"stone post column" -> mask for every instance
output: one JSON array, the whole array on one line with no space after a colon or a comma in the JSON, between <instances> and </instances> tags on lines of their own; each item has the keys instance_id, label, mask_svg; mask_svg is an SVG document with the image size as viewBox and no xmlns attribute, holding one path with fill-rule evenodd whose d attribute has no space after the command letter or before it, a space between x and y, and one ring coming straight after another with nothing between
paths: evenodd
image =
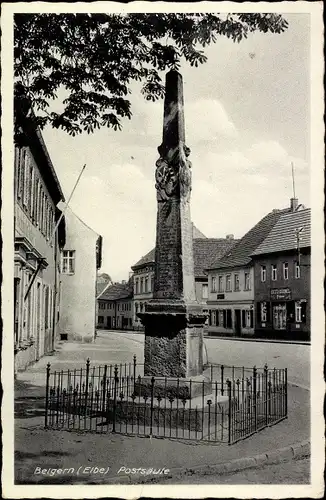
<instances>
[{"instance_id":1,"label":"stone post column","mask_svg":"<svg viewBox=\"0 0 326 500\"><path fill-rule=\"evenodd\" d=\"M196 301L194 271L192 224L190 214L191 164L188 158L190 151L185 144L184 105L182 76L176 71L172 70L166 74L166 82L164 108L163 139L158 149L160 157L156 163L157 217L154 286L153 299L148 302L144 313L139 314L145 326L145 375L189 377L201 374L203 369L203 326L205 319L201 305Z\"/></svg>"}]
</instances>

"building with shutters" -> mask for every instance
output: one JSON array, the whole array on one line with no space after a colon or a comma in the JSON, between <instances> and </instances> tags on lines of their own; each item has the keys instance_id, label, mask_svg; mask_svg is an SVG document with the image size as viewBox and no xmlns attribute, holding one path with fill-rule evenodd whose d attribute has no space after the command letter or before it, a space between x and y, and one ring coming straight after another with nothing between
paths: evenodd
<instances>
[{"instance_id":1,"label":"building with shutters","mask_svg":"<svg viewBox=\"0 0 326 500\"><path fill-rule=\"evenodd\" d=\"M20 140L15 146L14 175L14 333L15 372L23 370L30 364L53 351L57 330L60 297L59 292L60 270L60 249L64 244L65 237L63 225L52 239L57 218L60 214L56 207L64 198L60 184L39 129L33 127L17 109L15 119L20 128Z\"/></svg>"},{"instance_id":2,"label":"building with shutters","mask_svg":"<svg viewBox=\"0 0 326 500\"><path fill-rule=\"evenodd\" d=\"M64 217L66 228L66 239L65 244L61 251L60 268L60 291L61 303L58 328L58 335L61 340L84 342L93 342L96 335L97 305L96 296L97 276L98 270L101 266L102 248L102 237L87 225L69 208L62 204L60 209L65 210Z\"/></svg>"},{"instance_id":3,"label":"building with shutters","mask_svg":"<svg viewBox=\"0 0 326 500\"><path fill-rule=\"evenodd\" d=\"M260 244L252 254L254 265L255 290L254 299L256 314L255 335L262 337L289 339L310 339L310 275L311 239L310 235L311 219L311 210L298 207L293 211L283 214L264 241Z\"/></svg>"},{"instance_id":4,"label":"building with shutters","mask_svg":"<svg viewBox=\"0 0 326 500\"><path fill-rule=\"evenodd\" d=\"M209 313L206 306L208 295L208 279L205 269L217 259L221 257L234 246L237 242L231 234L226 236L226 238L206 238L193 224L193 244L194 266L196 300L202 304L205 312ZM146 301L153 298L155 259L155 247L138 261L132 268L133 273L134 297L134 312L133 325L135 329L140 329L142 326L140 319L136 315L144 311Z\"/></svg>"},{"instance_id":5,"label":"building with shutters","mask_svg":"<svg viewBox=\"0 0 326 500\"><path fill-rule=\"evenodd\" d=\"M234 247L208 269L208 296L207 307L209 311L209 319L208 334L217 334L233 336L253 336L255 331L255 267L252 255L257 248L262 244L282 216L292 211L292 201L291 207L281 210L274 210L262 219L249 231L238 242Z\"/></svg>"}]
</instances>

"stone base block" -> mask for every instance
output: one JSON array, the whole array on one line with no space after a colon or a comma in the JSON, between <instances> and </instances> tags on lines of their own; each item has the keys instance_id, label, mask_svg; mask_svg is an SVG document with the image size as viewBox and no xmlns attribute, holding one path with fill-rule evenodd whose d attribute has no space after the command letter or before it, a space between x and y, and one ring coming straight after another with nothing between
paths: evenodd
<instances>
[{"instance_id":1,"label":"stone base block","mask_svg":"<svg viewBox=\"0 0 326 500\"><path fill-rule=\"evenodd\" d=\"M171 377L167 378L160 378L154 377L154 380L149 376L142 377L140 381L136 381L134 393L138 396L146 396L150 398L153 391L153 398L159 397L163 399L184 400L202 399L205 400L207 395L212 394L212 385L209 379L201 375L200 376L192 377L186 379L174 378Z\"/></svg>"}]
</instances>

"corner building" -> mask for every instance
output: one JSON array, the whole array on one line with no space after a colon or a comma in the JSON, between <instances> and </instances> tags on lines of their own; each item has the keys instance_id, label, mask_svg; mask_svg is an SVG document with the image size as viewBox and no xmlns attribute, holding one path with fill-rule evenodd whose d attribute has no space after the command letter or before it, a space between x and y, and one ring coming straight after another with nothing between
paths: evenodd
<instances>
[{"instance_id":1,"label":"corner building","mask_svg":"<svg viewBox=\"0 0 326 500\"><path fill-rule=\"evenodd\" d=\"M56 219L59 215L56 206L64 197L53 166L39 129L31 126L21 116L16 116L23 133L21 143L15 146L14 177L14 333L15 371L24 370L30 364L36 361L44 355L53 351L58 319L59 303L59 279L60 245L64 244L64 232L58 239L58 232L52 240ZM31 287L29 287L37 269L38 270Z\"/></svg>"}]
</instances>

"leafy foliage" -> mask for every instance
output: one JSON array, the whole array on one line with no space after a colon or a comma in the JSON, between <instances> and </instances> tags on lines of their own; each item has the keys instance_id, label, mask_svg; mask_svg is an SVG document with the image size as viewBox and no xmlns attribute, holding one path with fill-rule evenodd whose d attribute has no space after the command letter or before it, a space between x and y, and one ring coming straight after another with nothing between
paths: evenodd
<instances>
[{"instance_id":1,"label":"leafy foliage","mask_svg":"<svg viewBox=\"0 0 326 500\"><path fill-rule=\"evenodd\" d=\"M15 14L14 45L15 110L42 128L47 124L62 129L73 136L82 132L90 133L103 126L121 129L121 118L131 118L131 108L129 98L131 81L142 82L142 93L147 100L155 101L164 95L164 85L159 73L168 69L179 69L182 58L195 67L207 60L202 48L217 41L219 36L225 36L237 43L254 31L281 33L287 28L287 21L279 14L239 14L217 15L209 13L201 14L155 14ZM57 101L58 93L63 89L65 94L60 110L51 111L51 101Z\"/></svg>"}]
</instances>

